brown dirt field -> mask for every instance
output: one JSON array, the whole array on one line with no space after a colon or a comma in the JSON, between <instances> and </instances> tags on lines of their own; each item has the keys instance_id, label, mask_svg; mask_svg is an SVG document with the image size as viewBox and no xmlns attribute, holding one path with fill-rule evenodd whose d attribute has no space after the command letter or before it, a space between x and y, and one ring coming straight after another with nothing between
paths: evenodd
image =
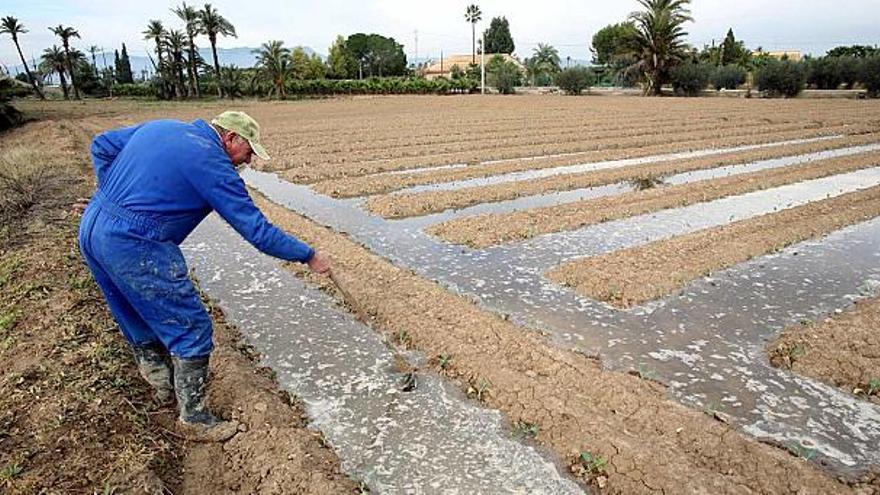
<instances>
[{"instance_id":1,"label":"brown dirt field","mask_svg":"<svg viewBox=\"0 0 880 495\"><path fill-rule=\"evenodd\" d=\"M367 208L372 212L387 218L402 218L440 212L452 208L461 208L482 202L482 197L474 196L473 192L484 188L468 188L461 190L443 190L414 193L392 193L368 197ZM596 161L634 158L674 152L716 148L725 148L743 145L762 144L800 138L815 137L826 134L822 131L795 131L771 135L764 135L758 138L744 137L727 138L720 141L689 143L685 150L678 144L662 145L658 147L637 147L611 153L602 152L604 156L584 162L576 161L574 163L590 163ZM495 169L507 168L508 163L497 163L486 166ZM529 168L523 168L527 170L545 168L540 162ZM525 167L525 163L517 163L511 167ZM455 169L443 173L449 175L456 174ZM858 134L869 133L867 129L863 129ZM876 133L876 128L869 132Z\"/></svg>"},{"instance_id":2,"label":"brown dirt field","mask_svg":"<svg viewBox=\"0 0 880 495\"><path fill-rule=\"evenodd\" d=\"M878 133L868 133L819 142L728 153L711 156L637 165L608 170L603 170L482 186L467 187L462 189L378 195L368 199L367 206L372 212L387 218L402 218L439 212L449 209L463 208L477 204L501 201L531 195L611 184L623 181L652 178L682 172L707 169L765 159L824 150L838 147L876 142ZM641 155L645 149L629 151ZM373 186L359 184L355 187L369 188ZM366 179L359 182L367 184Z\"/></svg>"},{"instance_id":3,"label":"brown dirt field","mask_svg":"<svg viewBox=\"0 0 880 495\"><path fill-rule=\"evenodd\" d=\"M442 153L408 158L338 163L319 163L312 166L289 169L282 174L290 181L300 183L311 183L321 180L424 167L465 163L475 163L479 166L485 160L505 160L526 159L527 169L542 168L555 161L537 161L530 158L567 153L564 161L595 158L590 155L597 151L620 150L657 147L653 150L684 151L718 147L724 147L725 142L732 146L743 144L756 144L779 140L774 135L785 137L790 134L799 137L810 137L877 130L877 125L855 122L824 127L814 123L775 124L737 129L731 132L724 130L695 131L679 134L672 128L658 135L643 136L627 138L612 138L591 142L578 142L558 145L552 142L544 145L500 147L495 150ZM643 152L625 156L645 156Z\"/></svg>"},{"instance_id":4,"label":"brown dirt field","mask_svg":"<svg viewBox=\"0 0 880 495\"><path fill-rule=\"evenodd\" d=\"M721 178L671 186L662 186L649 189L566 204L501 214L482 215L458 219L431 226L427 232L449 242L482 248L502 243L512 243L549 233L575 229L594 224L712 200L853 171L880 165L880 152L869 152L846 157L814 161L802 164Z\"/></svg>"},{"instance_id":5,"label":"brown dirt field","mask_svg":"<svg viewBox=\"0 0 880 495\"><path fill-rule=\"evenodd\" d=\"M880 306L880 297L856 302L855 306L845 313L831 317L819 322L804 321L799 325L785 329L776 340L767 345L771 363L775 366L789 369L798 374L808 376L840 388L880 405Z\"/></svg>"},{"instance_id":6,"label":"brown dirt field","mask_svg":"<svg viewBox=\"0 0 880 495\"><path fill-rule=\"evenodd\" d=\"M334 268L363 312L372 318L374 328L392 337L399 332L408 332L410 346L429 355L432 369L456 381L466 391L484 390L478 396L490 407L501 410L513 425L520 421L540 426L537 441L571 463L574 472L604 486L607 493L649 493L654 492L697 493L849 493L852 488L819 471L816 467L780 449L751 440L725 424L670 400L660 385L626 374L604 371L597 361L549 346L542 336L527 332L495 314L479 309L475 304L374 255L343 236L257 196L258 204L274 222L333 257ZM607 458L609 464L599 476L585 473L576 460L583 451ZM308 279L332 292L328 279L308 274ZM869 476L862 483L880 483Z\"/></svg>"},{"instance_id":7,"label":"brown dirt field","mask_svg":"<svg viewBox=\"0 0 880 495\"><path fill-rule=\"evenodd\" d=\"M581 295L610 303L619 308L626 308L667 295L681 288L694 279L805 240L821 236L842 228L880 215L880 185L867 189L789 209L635 247L567 263L548 272L547 276L557 282L573 288Z\"/></svg>"},{"instance_id":8,"label":"brown dirt field","mask_svg":"<svg viewBox=\"0 0 880 495\"><path fill-rule=\"evenodd\" d=\"M756 150L725 153L703 158L671 160L666 162L628 166L617 169L559 176L517 182L515 188L508 184L482 187L472 189L487 193L485 202L501 201L529 195L588 187L641 177L648 177L734 164L765 159L813 152L865 143L880 139L876 134L840 137L819 142L770 147ZM473 177L454 177L458 171L446 170L439 173L404 174L390 173L319 182L313 185L313 189L320 193L342 198L380 194L414 186L448 181L450 172L454 180ZM468 175L474 171L461 170L461 175Z\"/></svg>"},{"instance_id":9,"label":"brown dirt field","mask_svg":"<svg viewBox=\"0 0 880 495\"><path fill-rule=\"evenodd\" d=\"M176 411L153 404L147 384L140 379L127 345L111 317L101 294L81 258L76 244L79 216L74 205L94 190L94 179L84 146L91 134L77 121L61 120L35 122L0 136L0 155L7 156L10 150L22 147L37 148L41 166L46 169L38 202L12 218L5 218L0 233L0 438L0 493L358 493L358 485L340 472L338 459L315 432L307 428L302 407L283 392L242 352L237 333L215 312L217 346L212 363L211 402L226 416L236 416L248 429L220 446L185 442L176 431Z\"/></svg>"}]
</instances>

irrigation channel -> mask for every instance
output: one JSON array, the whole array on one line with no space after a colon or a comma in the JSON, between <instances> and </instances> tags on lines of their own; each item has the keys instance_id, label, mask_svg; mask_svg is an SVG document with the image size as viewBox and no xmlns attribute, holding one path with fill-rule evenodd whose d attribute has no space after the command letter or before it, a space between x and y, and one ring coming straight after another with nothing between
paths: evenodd
<instances>
[{"instance_id":1,"label":"irrigation channel","mask_svg":"<svg viewBox=\"0 0 880 495\"><path fill-rule=\"evenodd\" d=\"M855 475L880 464L880 408L822 383L771 367L764 353L765 340L804 318L814 319L842 310L855 299L875 295L880 287L880 218L750 261L691 283L680 293L624 312L581 296L542 277L548 269L576 258L602 254L813 202L880 184L880 168L872 168L533 238L526 242L477 250L443 243L423 232L425 226L462 215L486 211L487 205L423 217L391 221L364 212L361 199L336 200L262 172L247 170L242 173L247 183L277 203L356 239L375 253L476 300L487 309L508 315L517 323L546 331L557 345L600 357L607 368L624 371L635 370L669 385L674 396L693 407L716 410L736 426L763 441L810 451L812 459L838 472ZM322 295L304 287L275 262L257 255L215 217L198 228L184 247L204 287L243 329L284 384L305 400L313 420L339 452L347 469L378 487L397 486L404 478L425 487L447 472L442 482L467 490L486 479L528 491L562 493L575 489L530 447L517 443L511 456L509 434L504 434L497 415L469 403L432 376L415 396L393 393L391 357L379 336L338 311ZM667 178L679 183L866 151L859 147L800 157L768 161ZM572 200L570 196L550 195L492 205L492 212ZM479 480L456 472L469 469L480 458ZM610 195L627 189L619 184L595 189ZM420 463L429 446L433 461Z\"/></svg>"}]
</instances>

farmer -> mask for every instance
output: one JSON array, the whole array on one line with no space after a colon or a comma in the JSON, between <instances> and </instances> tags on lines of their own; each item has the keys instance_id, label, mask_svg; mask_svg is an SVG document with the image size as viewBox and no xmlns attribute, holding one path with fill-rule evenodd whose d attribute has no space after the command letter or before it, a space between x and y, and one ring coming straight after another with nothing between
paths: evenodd
<instances>
[{"instance_id":1,"label":"farmer","mask_svg":"<svg viewBox=\"0 0 880 495\"><path fill-rule=\"evenodd\" d=\"M204 405L209 359L212 348L212 323L191 280L179 245L212 210L226 220L238 233L263 252L278 258L306 263L316 273L327 273L330 261L304 243L270 224L253 202L237 171L239 166L250 162L253 155L268 160L256 121L243 112L226 111L208 123L200 119L190 123L171 120L159 120L103 133L94 139L91 150L99 187L84 213L79 230L79 247L106 299L114 317L131 346L141 375L154 387L159 401L167 402L176 395L180 419L187 433L199 440L223 441L235 434L238 425L234 421L219 421Z\"/></svg>"}]
</instances>

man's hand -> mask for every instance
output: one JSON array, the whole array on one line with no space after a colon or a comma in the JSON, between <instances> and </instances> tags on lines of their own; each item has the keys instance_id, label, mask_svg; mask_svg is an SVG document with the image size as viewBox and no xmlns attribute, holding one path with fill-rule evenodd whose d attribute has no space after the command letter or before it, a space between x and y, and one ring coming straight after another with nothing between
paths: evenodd
<instances>
[{"instance_id":1,"label":"man's hand","mask_svg":"<svg viewBox=\"0 0 880 495\"><path fill-rule=\"evenodd\" d=\"M308 263L309 268L314 272L321 274L325 274L329 272L331 265L330 259L319 252L315 252L314 256L311 259Z\"/></svg>"}]
</instances>

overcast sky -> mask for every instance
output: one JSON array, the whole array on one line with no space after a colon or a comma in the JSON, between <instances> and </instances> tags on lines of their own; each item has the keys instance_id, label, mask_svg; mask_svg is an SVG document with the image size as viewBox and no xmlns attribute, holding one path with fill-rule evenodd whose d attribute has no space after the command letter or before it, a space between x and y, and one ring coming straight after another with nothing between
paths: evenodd
<instances>
[{"instance_id":1,"label":"overcast sky","mask_svg":"<svg viewBox=\"0 0 880 495\"><path fill-rule=\"evenodd\" d=\"M470 53L470 27L463 18L467 5L474 1L361 0L286 1L275 0L216 0L211 3L237 28L238 38L220 39L220 47L258 46L269 39L280 39L289 45L305 45L324 55L337 34L347 35L356 32L374 32L393 37L404 46L408 57L415 55L417 30L419 57ZM729 26L750 48L793 49L820 55L831 47L842 44L880 44L880 0L693 0L692 11L695 22L687 25L688 41L697 46L722 39ZM149 19L160 19L169 27L182 28L181 24L169 9L180 3L163 1L65 0L3 0L0 16L15 16L31 31L20 38L27 58L58 42L46 28L60 24L77 28L83 38L74 44L84 51L91 45L105 47L111 52L125 41L131 54L143 55L148 46L141 34ZM607 24L621 21L639 6L635 0L608 1L588 0L485 0L477 2L484 15L478 30L486 28L491 17L504 15L509 20L518 56L529 56L538 42L550 43L557 48L563 58L588 59L590 39L596 31ZM18 56L8 35L0 37L0 62L9 66L18 64ZM198 40L199 46L209 46L205 37Z\"/></svg>"}]
</instances>

